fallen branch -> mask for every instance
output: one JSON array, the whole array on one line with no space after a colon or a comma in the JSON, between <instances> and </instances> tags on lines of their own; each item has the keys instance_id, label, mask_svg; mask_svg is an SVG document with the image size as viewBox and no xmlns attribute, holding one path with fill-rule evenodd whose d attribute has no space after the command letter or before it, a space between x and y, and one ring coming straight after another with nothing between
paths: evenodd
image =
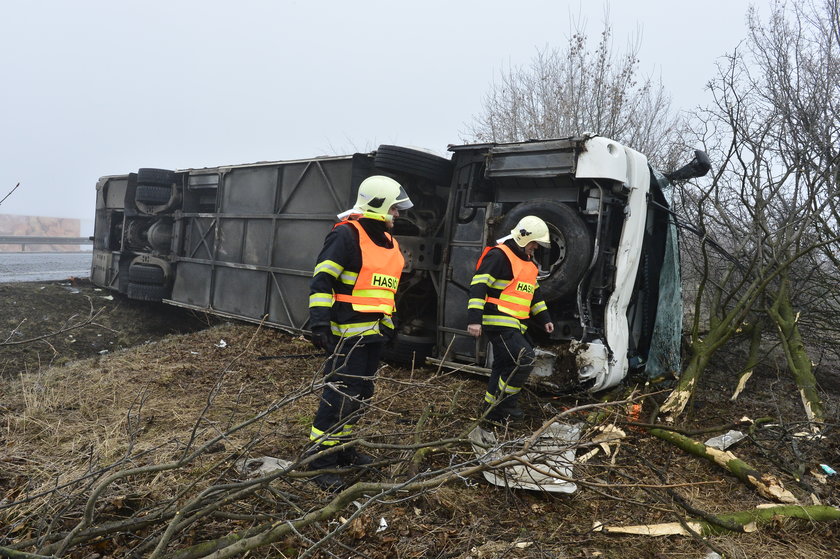
<instances>
[{"instance_id":1,"label":"fallen branch","mask_svg":"<svg viewBox=\"0 0 840 559\"><path fill-rule=\"evenodd\" d=\"M4 547L0 547L0 557L12 559L53 559L53 556L47 556L34 554L18 551Z\"/></svg>"},{"instance_id":2,"label":"fallen branch","mask_svg":"<svg viewBox=\"0 0 840 559\"><path fill-rule=\"evenodd\" d=\"M703 536L719 535L732 531L725 525L733 525L739 527L740 531L749 532L757 531L758 527L781 517L788 518L796 518L814 521L840 521L840 508L829 506L771 506L745 511L717 515L714 522L696 519L688 520L686 524L693 531ZM606 533L657 536L680 535L690 535L686 528L678 522L656 524L625 526L605 526L597 522L593 530Z\"/></svg>"},{"instance_id":3,"label":"fallen branch","mask_svg":"<svg viewBox=\"0 0 840 559\"><path fill-rule=\"evenodd\" d=\"M685 451L715 463L729 472L742 481L754 487L763 497L778 502L788 504L797 504L798 501L794 495L785 489L781 481L771 474L761 474L757 470L728 451L721 451L679 434L664 429L654 428L649 431L652 435L671 443Z\"/></svg>"}]
</instances>

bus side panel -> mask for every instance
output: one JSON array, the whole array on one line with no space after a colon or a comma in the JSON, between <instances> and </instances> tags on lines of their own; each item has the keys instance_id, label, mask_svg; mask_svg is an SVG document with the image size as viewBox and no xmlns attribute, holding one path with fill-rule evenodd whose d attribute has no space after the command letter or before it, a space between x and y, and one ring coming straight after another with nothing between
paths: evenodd
<instances>
[{"instance_id":1,"label":"bus side panel","mask_svg":"<svg viewBox=\"0 0 840 559\"><path fill-rule=\"evenodd\" d=\"M321 159L219 169L217 208L213 213L182 214L183 246L179 253L171 302L253 321L262 321L294 331L305 330L308 317L308 283L325 236L336 221L336 215L352 206L357 185L369 170L363 157ZM213 182L202 178L201 184Z\"/></svg>"}]
</instances>

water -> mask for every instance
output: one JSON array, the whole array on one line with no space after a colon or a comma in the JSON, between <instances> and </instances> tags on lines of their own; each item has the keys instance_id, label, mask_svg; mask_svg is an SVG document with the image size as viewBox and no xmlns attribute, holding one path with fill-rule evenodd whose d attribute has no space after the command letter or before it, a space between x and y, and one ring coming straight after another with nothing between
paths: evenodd
<instances>
[{"instance_id":1,"label":"water","mask_svg":"<svg viewBox=\"0 0 840 559\"><path fill-rule=\"evenodd\" d=\"M89 278L92 258L92 252L59 253L0 253L0 283L63 280L72 277Z\"/></svg>"}]
</instances>

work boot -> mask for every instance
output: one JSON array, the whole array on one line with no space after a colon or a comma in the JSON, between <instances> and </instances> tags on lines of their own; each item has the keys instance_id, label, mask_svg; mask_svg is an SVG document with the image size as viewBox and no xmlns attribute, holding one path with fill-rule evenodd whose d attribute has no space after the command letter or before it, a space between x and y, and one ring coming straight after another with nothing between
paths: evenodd
<instances>
[{"instance_id":1,"label":"work boot","mask_svg":"<svg viewBox=\"0 0 840 559\"><path fill-rule=\"evenodd\" d=\"M498 422L502 422L510 420L516 420L524 417L524 413L518 405L518 394L506 397L500 401L490 410L486 416L487 420Z\"/></svg>"},{"instance_id":2,"label":"work boot","mask_svg":"<svg viewBox=\"0 0 840 559\"><path fill-rule=\"evenodd\" d=\"M338 453L338 459L337 464L340 466L353 466L362 467L367 466L374 462L375 460L372 456L358 451L355 447L351 446L343 449Z\"/></svg>"},{"instance_id":3,"label":"work boot","mask_svg":"<svg viewBox=\"0 0 840 559\"><path fill-rule=\"evenodd\" d=\"M341 475L333 472L325 472L309 478L323 490L331 492L338 492L347 486ZM339 452L331 452L333 453L319 456L310 462L306 467L307 471L333 470L339 467ZM306 456L313 455L330 447L319 446L306 453Z\"/></svg>"},{"instance_id":4,"label":"work boot","mask_svg":"<svg viewBox=\"0 0 840 559\"><path fill-rule=\"evenodd\" d=\"M346 483L342 477L335 473L324 473L312 477L311 480L323 490L332 493L336 493L342 490L346 487Z\"/></svg>"},{"instance_id":5,"label":"work boot","mask_svg":"<svg viewBox=\"0 0 840 559\"><path fill-rule=\"evenodd\" d=\"M523 418L525 414L518 404L517 399L512 396L503 400L499 406L504 414L514 420Z\"/></svg>"}]
</instances>

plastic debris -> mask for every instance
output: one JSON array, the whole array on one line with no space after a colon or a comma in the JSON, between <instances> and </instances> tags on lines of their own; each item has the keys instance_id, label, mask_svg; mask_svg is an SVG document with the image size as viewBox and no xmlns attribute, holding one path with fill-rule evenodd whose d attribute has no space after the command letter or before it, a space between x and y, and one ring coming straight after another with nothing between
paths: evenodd
<instances>
[{"instance_id":1,"label":"plastic debris","mask_svg":"<svg viewBox=\"0 0 840 559\"><path fill-rule=\"evenodd\" d=\"M726 433L709 439L704 443L705 445L722 451L727 449L736 443L745 438L746 435L739 431L731 430Z\"/></svg>"},{"instance_id":2,"label":"plastic debris","mask_svg":"<svg viewBox=\"0 0 840 559\"><path fill-rule=\"evenodd\" d=\"M223 348L227 347L227 342L223 339L222 339L216 344L214 344L214 346L219 348Z\"/></svg>"},{"instance_id":3,"label":"plastic debris","mask_svg":"<svg viewBox=\"0 0 840 559\"><path fill-rule=\"evenodd\" d=\"M611 456L614 461L622 440L626 437L626 433L621 429L613 425L607 425L594 428L591 442L598 443L598 446L586 453L577 457L575 461L580 464L585 463L602 451L609 457ZM610 447L614 445L614 450Z\"/></svg>"},{"instance_id":4,"label":"plastic debris","mask_svg":"<svg viewBox=\"0 0 840 559\"><path fill-rule=\"evenodd\" d=\"M379 521L379 525L375 533L379 533L386 530L388 528L388 524L384 517L381 517Z\"/></svg>"},{"instance_id":5,"label":"plastic debris","mask_svg":"<svg viewBox=\"0 0 840 559\"><path fill-rule=\"evenodd\" d=\"M574 493L577 489L577 484L566 480L572 477L572 468L575 458L575 450L581 434L581 426L575 425L553 423L543 433L527 453L518 460L511 460L483 473L486 480L493 485L512 488L562 493ZM500 445L495 433L476 427L469 435L476 456L486 463L499 460L509 453L514 453L524 440L518 442L514 445L508 444Z\"/></svg>"},{"instance_id":6,"label":"plastic debris","mask_svg":"<svg viewBox=\"0 0 840 559\"><path fill-rule=\"evenodd\" d=\"M268 456L264 456L258 458L242 459L236 462L236 467L240 473L249 477L257 477L268 474L277 470L286 469L290 469L293 464L291 461L281 459Z\"/></svg>"},{"instance_id":7,"label":"plastic debris","mask_svg":"<svg viewBox=\"0 0 840 559\"><path fill-rule=\"evenodd\" d=\"M556 353L538 348L534 348L535 354L535 362L532 370L532 374L538 377L550 377L554 372L554 368L557 357Z\"/></svg>"},{"instance_id":8,"label":"plastic debris","mask_svg":"<svg viewBox=\"0 0 840 559\"><path fill-rule=\"evenodd\" d=\"M820 464L820 466L824 472L830 476L835 475L836 475L837 472L827 464Z\"/></svg>"}]
</instances>

